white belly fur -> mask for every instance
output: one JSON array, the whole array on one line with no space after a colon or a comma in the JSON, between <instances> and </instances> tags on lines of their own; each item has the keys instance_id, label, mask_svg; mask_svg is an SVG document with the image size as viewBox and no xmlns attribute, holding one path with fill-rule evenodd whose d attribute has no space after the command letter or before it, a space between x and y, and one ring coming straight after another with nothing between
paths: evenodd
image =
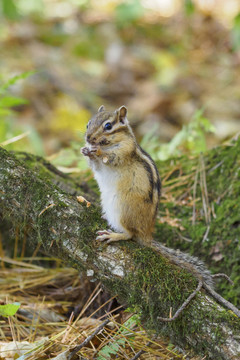
<instances>
[{"instance_id":1,"label":"white belly fur","mask_svg":"<svg viewBox=\"0 0 240 360\"><path fill-rule=\"evenodd\" d=\"M119 198L117 194L117 184L119 180L119 174L117 170L102 164L96 168L93 165L94 176L99 186L101 193L101 201L102 205L103 213L108 222L109 226L113 228L116 231L120 232L124 232L124 228L121 226L120 221Z\"/></svg>"}]
</instances>

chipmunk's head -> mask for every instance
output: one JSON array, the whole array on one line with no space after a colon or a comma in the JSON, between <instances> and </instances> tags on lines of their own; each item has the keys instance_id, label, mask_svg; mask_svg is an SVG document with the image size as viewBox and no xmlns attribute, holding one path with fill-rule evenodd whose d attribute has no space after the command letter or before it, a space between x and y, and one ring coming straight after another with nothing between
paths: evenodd
<instances>
[{"instance_id":1,"label":"chipmunk's head","mask_svg":"<svg viewBox=\"0 0 240 360\"><path fill-rule=\"evenodd\" d=\"M102 146L110 146L118 143L123 140L126 135L132 134L127 118L127 107L123 106L113 112L106 111L104 106L102 105L98 110L97 114L92 117L89 121L87 125L86 138L87 143L91 145Z\"/></svg>"}]
</instances>

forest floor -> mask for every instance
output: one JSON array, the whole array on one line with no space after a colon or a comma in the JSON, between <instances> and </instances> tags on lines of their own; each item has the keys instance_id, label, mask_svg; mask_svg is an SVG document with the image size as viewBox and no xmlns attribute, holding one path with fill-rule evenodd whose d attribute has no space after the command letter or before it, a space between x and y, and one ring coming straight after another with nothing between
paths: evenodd
<instances>
[{"instance_id":1,"label":"forest floor","mask_svg":"<svg viewBox=\"0 0 240 360\"><path fill-rule=\"evenodd\" d=\"M139 358L148 360L163 359L184 359L177 349L166 340L160 339L151 339L139 323L138 317L118 304L116 300L103 290L98 282L92 283L72 268L63 267L58 259L39 257L36 250L31 258L24 257L11 259L3 256L1 250L0 267L1 288L0 293L0 303L18 303L22 305L15 315L0 319L0 359L15 359L19 358L31 360L56 359L65 360L75 346L79 345L102 324L103 320L109 318L110 322L85 346L77 353L80 359L94 359L101 360L114 358L118 353L117 359L132 359L140 349L146 352Z\"/></svg>"}]
</instances>

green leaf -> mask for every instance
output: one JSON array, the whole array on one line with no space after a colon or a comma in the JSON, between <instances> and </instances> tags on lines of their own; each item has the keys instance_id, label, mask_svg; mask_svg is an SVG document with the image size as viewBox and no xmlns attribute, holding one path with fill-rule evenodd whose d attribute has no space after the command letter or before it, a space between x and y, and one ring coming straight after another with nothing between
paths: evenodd
<instances>
[{"instance_id":1,"label":"green leaf","mask_svg":"<svg viewBox=\"0 0 240 360\"><path fill-rule=\"evenodd\" d=\"M131 329L135 327L137 322L139 319L137 315L133 315L122 325L116 334L113 338L111 342L103 347L98 354L97 360L110 359L111 359L111 355L115 355L118 353L120 346L124 348L125 348L127 337L129 341L130 340L129 333L129 329ZM119 337L120 333L122 335ZM134 334L133 337L134 339Z\"/></svg>"},{"instance_id":2,"label":"green leaf","mask_svg":"<svg viewBox=\"0 0 240 360\"><path fill-rule=\"evenodd\" d=\"M194 12L195 10L195 6L192 0L185 0L184 3L184 9L187 16L191 16Z\"/></svg>"},{"instance_id":3,"label":"green leaf","mask_svg":"<svg viewBox=\"0 0 240 360\"><path fill-rule=\"evenodd\" d=\"M0 92L4 92L6 90L12 85L13 85L18 81L22 79L28 78L30 76L36 73L36 71L27 71L29 72L24 72L18 75L14 76L10 79L4 84L0 86Z\"/></svg>"},{"instance_id":4,"label":"green leaf","mask_svg":"<svg viewBox=\"0 0 240 360\"><path fill-rule=\"evenodd\" d=\"M0 107L11 107L20 105L28 103L29 102L25 99L18 97L9 96L5 96L1 98L0 99Z\"/></svg>"},{"instance_id":5,"label":"green leaf","mask_svg":"<svg viewBox=\"0 0 240 360\"><path fill-rule=\"evenodd\" d=\"M144 10L140 0L132 0L128 1L122 2L115 8L115 13L116 19L119 24L123 26L127 25L141 18L144 12Z\"/></svg>"},{"instance_id":6,"label":"green leaf","mask_svg":"<svg viewBox=\"0 0 240 360\"><path fill-rule=\"evenodd\" d=\"M3 305L0 305L0 316L2 316L6 317L15 315L15 314L18 310L20 306L20 303L15 302L15 303Z\"/></svg>"},{"instance_id":7,"label":"green leaf","mask_svg":"<svg viewBox=\"0 0 240 360\"><path fill-rule=\"evenodd\" d=\"M0 117L6 117L12 113L12 111L8 109L0 108Z\"/></svg>"},{"instance_id":8,"label":"green leaf","mask_svg":"<svg viewBox=\"0 0 240 360\"><path fill-rule=\"evenodd\" d=\"M240 13L238 13L238 15L234 18L234 22L231 34L232 46L234 51L238 51L240 48Z\"/></svg>"},{"instance_id":9,"label":"green leaf","mask_svg":"<svg viewBox=\"0 0 240 360\"><path fill-rule=\"evenodd\" d=\"M143 137L141 144L146 151L151 155L154 160L165 160L169 158L178 156L187 151L190 153L195 154L207 150L206 139L206 133L211 132L215 133L216 129L207 118L203 116L204 109L196 110L189 123L183 126L181 130L167 143L159 144L159 140L157 136L151 131ZM154 132L157 133L157 128Z\"/></svg>"},{"instance_id":10,"label":"green leaf","mask_svg":"<svg viewBox=\"0 0 240 360\"><path fill-rule=\"evenodd\" d=\"M3 15L7 18L11 20L17 20L19 17L19 13L16 5L14 0L2 0L2 9Z\"/></svg>"},{"instance_id":11,"label":"green leaf","mask_svg":"<svg viewBox=\"0 0 240 360\"><path fill-rule=\"evenodd\" d=\"M117 351L115 346L115 349L113 349L113 345L115 344L111 344L109 345L105 345L101 350L98 355L97 360L101 360L102 358L105 359L111 359L111 355L116 355L119 348L119 346L117 346Z\"/></svg>"},{"instance_id":12,"label":"green leaf","mask_svg":"<svg viewBox=\"0 0 240 360\"><path fill-rule=\"evenodd\" d=\"M139 319L138 315L134 314L136 315L132 315L126 322L125 320L124 326L128 328L133 328L139 320Z\"/></svg>"}]
</instances>

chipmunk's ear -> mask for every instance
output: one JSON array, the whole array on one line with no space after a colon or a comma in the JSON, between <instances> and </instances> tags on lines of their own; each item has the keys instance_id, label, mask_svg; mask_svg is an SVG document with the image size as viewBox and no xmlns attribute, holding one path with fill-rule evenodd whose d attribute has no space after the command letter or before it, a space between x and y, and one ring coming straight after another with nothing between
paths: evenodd
<instances>
[{"instance_id":1,"label":"chipmunk's ear","mask_svg":"<svg viewBox=\"0 0 240 360\"><path fill-rule=\"evenodd\" d=\"M121 106L120 108L116 110L117 115L119 120L122 124L125 124L127 121L127 108L125 106Z\"/></svg>"},{"instance_id":2,"label":"chipmunk's ear","mask_svg":"<svg viewBox=\"0 0 240 360\"><path fill-rule=\"evenodd\" d=\"M105 111L105 109L104 105L101 105L98 110L98 113L104 111Z\"/></svg>"}]
</instances>

